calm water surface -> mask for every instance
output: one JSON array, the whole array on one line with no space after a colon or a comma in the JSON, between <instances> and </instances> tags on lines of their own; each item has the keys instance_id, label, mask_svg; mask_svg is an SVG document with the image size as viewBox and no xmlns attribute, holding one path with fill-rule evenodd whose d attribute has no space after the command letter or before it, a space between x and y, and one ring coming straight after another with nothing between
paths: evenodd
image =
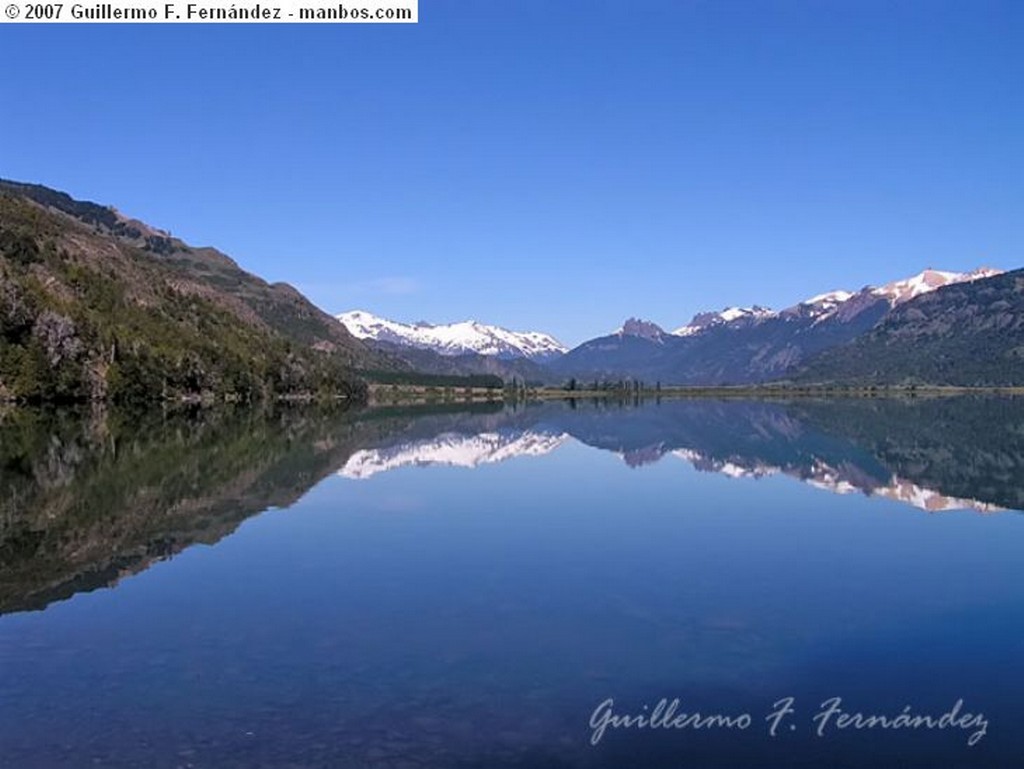
<instances>
[{"instance_id":1,"label":"calm water surface","mask_svg":"<svg viewBox=\"0 0 1024 769\"><path fill-rule=\"evenodd\" d=\"M1024 402L1007 398L890 401L588 403L330 413L311 411L153 415L5 413L0 425L0 765L20 768L167 767L1011 767L1024 757L1024 516ZM595 711L610 698L615 715L649 715L660 700L679 700L677 713L750 717L748 729L606 728L595 746ZM838 729L833 715L818 735L820 704L838 696L842 711L887 716L956 714L943 729ZM765 717L787 696L793 705L772 738Z\"/></svg>"}]
</instances>

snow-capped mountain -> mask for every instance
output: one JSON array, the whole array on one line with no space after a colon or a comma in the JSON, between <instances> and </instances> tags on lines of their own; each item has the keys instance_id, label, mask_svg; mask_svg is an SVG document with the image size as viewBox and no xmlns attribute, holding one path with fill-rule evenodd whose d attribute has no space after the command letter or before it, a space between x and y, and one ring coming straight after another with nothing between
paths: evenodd
<instances>
[{"instance_id":1,"label":"snow-capped mountain","mask_svg":"<svg viewBox=\"0 0 1024 769\"><path fill-rule=\"evenodd\" d=\"M451 324L435 325L423 322L410 324L389 320L361 310L355 310L338 314L337 318L357 338L432 350L442 355L453 356L472 353L506 359L525 358L540 362L556 357L567 351L566 347L553 337L541 332L517 332L471 320Z\"/></svg>"},{"instance_id":2,"label":"snow-capped mountain","mask_svg":"<svg viewBox=\"0 0 1024 769\"><path fill-rule=\"evenodd\" d=\"M879 286L868 286L858 292L835 291L815 296L783 312L809 315L820 321L833 316L840 320L846 320L880 300L885 300L890 308L948 285L968 282L1001 274L998 270L983 267L964 273L927 269L916 275Z\"/></svg>"},{"instance_id":3,"label":"snow-capped mountain","mask_svg":"<svg viewBox=\"0 0 1024 769\"><path fill-rule=\"evenodd\" d=\"M833 317L843 321L848 320L883 298L892 307L944 286L986 278L1001 274L999 270L983 267L966 273L927 269L916 275L879 286L869 286L857 292L835 290L813 296L779 312L755 305L749 308L730 307L718 312L700 312L687 324L673 331L673 335L684 337L696 335L718 326L740 327L772 318L810 318L817 322Z\"/></svg>"},{"instance_id":4,"label":"snow-capped mountain","mask_svg":"<svg viewBox=\"0 0 1024 769\"><path fill-rule=\"evenodd\" d=\"M869 332L892 314L931 300L937 289L980 286L976 296L988 295L982 285L1002 279L999 271L985 268L959 273L929 269L906 279L853 291L834 290L818 294L778 312L761 306L736 306L717 311L697 314L689 323L664 336L654 324L632 320L612 334L588 340L553 362L550 367L556 376L590 379L619 380L635 379L678 385L737 385L785 379L803 371L810 360L830 349L838 348ZM1014 326L1013 313L999 319L1000 329ZM1009 312L996 306L991 312ZM902 376L913 376L915 372L905 371ZM828 371L817 374L828 378ZM1011 296L1003 298L1013 304Z\"/></svg>"},{"instance_id":5,"label":"snow-capped mountain","mask_svg":"<svg viewBox=\"0 0 1024 769\"><path fill-rule=\"evenodd\" d=\"M969 282L1002 274L1000 270L982 267L967 273L960 273L927 269L920 273L909 278L892 282L880 287L870 289L873 294L887 298L892 306L900 304L923 294L928 293L944 286L958 283Z\"/></svg>"},{"instance_id":6,"label":"snow-capped mountain","mask_svg":"<svg viewBox=\"0 0 1024 769\"><path fill-rule=\"evenodd\" d=\"M677 336L691 336L712 327L733 323L737 321L755 321L760 319L775 316L774 312L769 309L757 305L750 307L729 307L717 312L706 312L698 313L688 324L676 329L671 333Z\"/></svg>"},{"instance_id":7,"label":"snow-capped mountain","mask_svg":"<svg viewBox=\"0 0 1024 769\"><path fill-rule=\"evenodd\" d=\"M835 290L811 297L784 311L783 314L810 316L816 319L820 319L831 316L840 306L846 303L856 295L853 291Z\"/></svg>"},{"instance_id":8,"label":"snow-capped mountain","mask_svg":"<svg viewBox=\"0 0 1024 769\"><path fill-rule=\"evenodd\" d=\"M340 476L355 479L365 479L377 474L405 466L443 466L469 468L496 463L523 456L541 456L552 452L570 438L567 433L550 433L532 430L501 430L476 434L448 432L429 439L385 448L356 451L339 471Z\"/></svg>"}]
</instances>

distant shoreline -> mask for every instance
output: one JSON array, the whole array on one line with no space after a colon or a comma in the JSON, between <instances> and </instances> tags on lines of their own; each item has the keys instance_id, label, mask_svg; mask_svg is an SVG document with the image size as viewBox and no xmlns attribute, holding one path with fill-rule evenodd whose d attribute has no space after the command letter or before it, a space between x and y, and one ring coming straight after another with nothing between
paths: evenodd
<instances>
[{"instance_id":1,"label":"distant shoreline","mask_svg":"<svg viewBox=\"0 0 1024 769\"><path fill-rule=\"evenodd\" d=\"M992 386L976 387L954 386L846 386L830 385L810 386L784 385L742 386L736 385L663 387L659 389L573 389L550 387L537 387L514 390L494 388L433 387L420 385L390 385L370 384L369 404L390 403L481 402L521 402L559 400L583 400L648 401L662 399L711 399L734 398L765 399L790 398L895 398L934 397L964 395L993 395L1016 396L1024 395L1024 386Z\"/></svg>"},{"instance_id":2,"label":"distant shoreline","mask_svg":"<svg viewBox=\"0 0 1024 769\"><path fill-rule=\"evenodd\" d=\"M977 387L955 386L888 386L878 385L856 386L746 386L719 385L715 386L693 386L663 387L659 390L646 389L639 392L639 396L646 399L661 397L694 397L731 395L738 396L774 396L778 395L819 396L848 396L852 395L873 397L890 395L895 396L978 394L1024 395L1024 386L991 386ZM562 388L543 388L538 391L540 397L617 397L620 393L597 390L570 390ZM621 391L626 395L633 395L632 391Z\"/></svg>"},{"instance_id":3,"label":"distant shoreline","mask_svg":"<svg viewBox=\"0 0 1024 769\"><path fill-rule=\"evenodd\" d=\"M908 398L974 395L1024 396L1024 386L893 386L873 385L857 386L735 385L662 387L658 389L573 389L554 387L477 387L412 384L385 384L369 382L365 397L355 398L347 394L284 393L268 398L245 399L217 396L212 393L193 394L137 400L121 403L105 399L57 401L29 401L0 397L0 408L56 408L94 404L132 407L188 405L206 407L341 402L356 405L425 405L441 403L517 403L562 400L597 400L626 402L668 399L743 399L763 400L805 398Z\"/></svg>"}]
</instances>

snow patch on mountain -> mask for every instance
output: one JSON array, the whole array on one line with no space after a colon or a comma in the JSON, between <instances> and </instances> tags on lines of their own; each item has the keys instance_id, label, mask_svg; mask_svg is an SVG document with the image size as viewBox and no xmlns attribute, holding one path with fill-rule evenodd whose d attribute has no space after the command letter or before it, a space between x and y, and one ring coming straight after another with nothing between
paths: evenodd
<instances>
[{"instance_id":1,"label":"snow patch on mountain","mask_svg":"<svg viewBox=\"0 0 1024 769\"><path fill-rule=\"evenodd\" d=\"M965 273L927 269L916 275L880 286L869 286L858 292L835 290L816 295L780 312L756 306L748 308L730 307L721 311L699 313L686 325L674 330L672 334L684 337L702 333L715 326L732 325L740 326L774 317L791 318L795 317L812 318L815 324L834 317L844 321L844 314L851 317L870 305L876 304L880 298L887 300L892 307L921 295L952 284L972 281L1002 274L1000 270L982 267Z\"/></svg>"},{"instance_id":2,"label":"snow patch on mountain","mask_svg":"<svg viewBox=\"0 0 1024 769\"><path fill-rule=\"evenodd\" d=\"M871 289L873 294L887 298L893 306L900 304L923 294L928 293L944 286L958 283L967 282L999 275L1003 271L982 267L967 273L960 273L927 269L912 277L892 282L876 288Z\"/></svg>"},{"instance_id":3,"label":"snow patch on mountain","mask_svg":"<svg viewBox=\"0 0 1024 769\"><path fill-rule=\"evenodd\" d=\"M672 334L678 336L690 336L704 331L711 327L735 323L739 321L756 321L773 316L777 313L769 309L757 305L750 307L727 307L720 311L699 313L693 317L689 324L675 329Z\"/></svg>"},{"instance_id":4,"label":"snow patch on mountain","mask_svg":"<svg viewBox=\"0 0 1024 769\"><path fill-rule=\"evenodd\" d=\"M452 356L473 353L507 359L522 357L534 360L544 360L559 356L567 351L567 347L550 335L540 332L518 332L470 320L451 324L435 325L424 322L408 324L382 318L366 311L354 310L335 316L358 339L388 342L423 349L429 349L444 355Z\"/></svg>"},{"instance_id":5,"label":"snow patch on mountain","mask_svg":"<svg viewBox=\"0 0 1024 769\"><path fill-rule=\"evenodd\" d=\"M855 293L841 290L837 290L814 296L804 301L803 304L813 305L832 304L836 304L844 302L852 297Z\"/></svg>"}]
</instances>

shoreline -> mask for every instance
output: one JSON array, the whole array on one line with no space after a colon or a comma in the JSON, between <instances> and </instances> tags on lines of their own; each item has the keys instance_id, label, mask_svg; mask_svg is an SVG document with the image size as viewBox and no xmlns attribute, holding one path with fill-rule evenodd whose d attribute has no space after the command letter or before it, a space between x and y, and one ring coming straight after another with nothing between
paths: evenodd
<instances>
[{"instance_id":1,"label":"shoreline","mask_svg":"<svg viewBox=\"0 0 1024 769\"><path fill-rule=\"evenodd\" d=\"M321 395L309 393L284 394L268 399L219 398L211 394L187 395L174 398L165 397L121 403L105 400L59 401L22 401L0 397L0 405L3 409L30 408L62 408L88 405L139 408L150 406L196 406L207 407L326 403L374 406L379 405L426 405L440 403L517 403L562 400L592 400L646 402L664 399L740 399L767 400L813 398L825 399L858 398L921 398L981 395L1008 397L1024 396L1024 386L885 386L877 385L855 386L796 386L766 385L762 386L736 385L665 387L659 389L575 389L549 387L523 388L445 387L417 385L369 383L365 398L356 398L343 394Z\"/></svg>"},{"instance_id":2,"label":"shoreline","mask_svg":"<svg viewBox=\"0 0 1024 769\"><path fill-rule=\"evenodd\" d=\"M495 402L514 403L565 400L647 401L666 399L780 399L807 398L910 398L963 396L967 395L1024 396L1024 386L994 386L976 387L954 386L788 386L775 385L753 386L696 386L666 387L656 390L611 389L603 390L544 387L513 390L492 388L440 388L417 385L370 385L368 405L387 404L419 404L463 402Z\"/></svg>"}]
</instances>

